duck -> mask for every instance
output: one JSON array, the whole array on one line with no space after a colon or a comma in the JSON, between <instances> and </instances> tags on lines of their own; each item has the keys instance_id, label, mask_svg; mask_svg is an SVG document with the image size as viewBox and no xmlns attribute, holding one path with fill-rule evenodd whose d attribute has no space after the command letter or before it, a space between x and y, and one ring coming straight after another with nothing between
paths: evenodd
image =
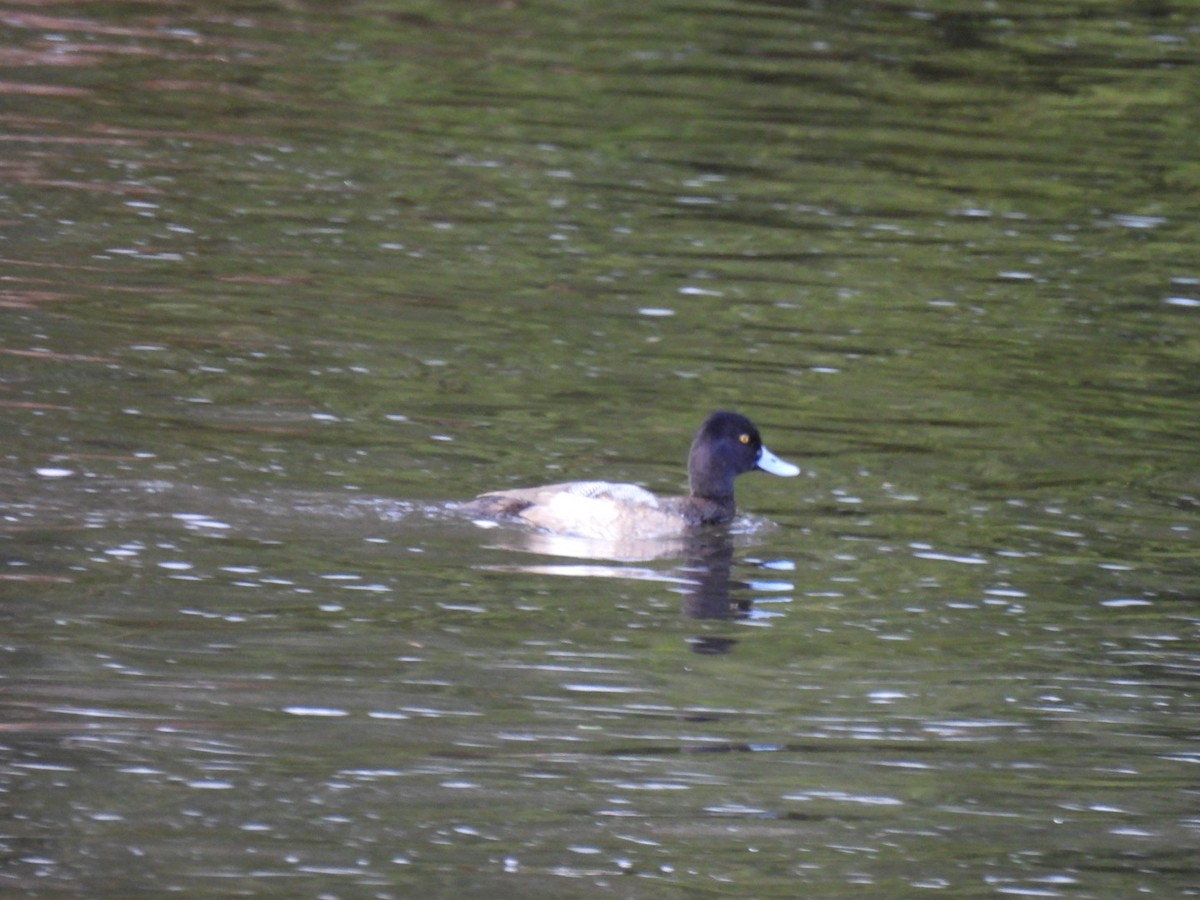
<instances>
[{"instance_id":1,"label":"duck","mask_svg":"<svg viewBox=\"0 0 1200 900\"><path fill-rule=\"evenodd\" d=\"M710 414L696 431L688 454L689 496L662 498L635 484L594 481L579 481L483 493L465 506L470 513L489 519L516 519L553 534L612 541L643 540L678 537L700 527L725 524L735 517L734 480L738 475L758 470L782 477L798 476L801 468L780 458L765 447L758 429L749 418L738 412L719 410Z\"/></svg>"}]
</instances>

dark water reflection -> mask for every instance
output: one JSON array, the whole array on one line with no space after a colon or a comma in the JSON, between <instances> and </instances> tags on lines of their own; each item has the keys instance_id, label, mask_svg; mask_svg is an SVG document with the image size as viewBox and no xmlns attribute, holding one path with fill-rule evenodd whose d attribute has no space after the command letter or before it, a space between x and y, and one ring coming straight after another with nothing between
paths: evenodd
<instances>
[{"instance_id":1,"label":"dark water reflection","mask_svg":"<svg viewBox=\"0 0 1200 900\"><path fill-rule=\"evenodd\" d=\"M1043 3L982 7L713 3L685 6L374 3L338 6L0 4L0 259L0 548L0 798L0 893L6 895L641 896L1196 895L1196 860L1198 397L1200 274L1195 260L1197 30L1184 6L1102 3L1082 13ZM485 489L569 478L623 479L674 494L696 417L717 406L743 407L808 479L738 486L746 517L732 530L665 547L599 548L471 522L454 504Z\"/></svg>"}]
</instances>

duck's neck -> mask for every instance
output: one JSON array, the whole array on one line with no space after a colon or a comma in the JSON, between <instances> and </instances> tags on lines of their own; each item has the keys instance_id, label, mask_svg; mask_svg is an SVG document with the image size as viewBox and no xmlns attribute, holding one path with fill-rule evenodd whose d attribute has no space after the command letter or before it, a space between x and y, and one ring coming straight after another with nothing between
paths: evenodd
<instances>
[{"instance_id":1,"label":"duck's neck","mask_svg":"<svg viewBox=\"0 0 1200 900\"><path fill-rule=\"evenodd\" d=\"M697 479L693 477L690 481L690 494L694 497L701 498L715 502L732 506L734 502L733 477L722 480L709 480Z\"/></svg>"},{"instance_id":2,"label":"duck's neck","mask_svg":"<svg viewBox=\"0 0 1200 900\"><path fill-rule=\"evenodd\" d=\"M694 493L686 499L681 498L678 502L678 507L689 524L697 525L718 524L730 521L734 517L736 510L733 497L713 498Z\"/></svg>"},{"instance_id":3,"label":"duck's neck","mask_svg":"<svg viewBox=\"0 0 1200 900\"><path fill-rule=\"evenodd\" d=\"M705 499L721 505L728 505L731 509L734 504L734 473L726 469L720 470L710 463L708 451L702 447L694 450L689 459L689 480L691 496Z\"/></svg>"}]
</instances>

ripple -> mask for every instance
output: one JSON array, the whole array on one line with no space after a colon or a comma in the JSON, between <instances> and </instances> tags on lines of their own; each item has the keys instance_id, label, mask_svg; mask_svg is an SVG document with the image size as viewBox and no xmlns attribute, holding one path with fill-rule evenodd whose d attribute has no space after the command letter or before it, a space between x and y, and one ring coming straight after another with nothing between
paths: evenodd
<instances>
[{"instance_id":1,"label":"ripple","mask_svg":"<svg viewBox=\"0 0 1200 900\"><path fill-rule=\"evenodd\" d=\"M295 706L283 707L281 711L290 715L310 717L344 717L350 715L348 711L340 708Z\"/></svg>"}]
</instances>

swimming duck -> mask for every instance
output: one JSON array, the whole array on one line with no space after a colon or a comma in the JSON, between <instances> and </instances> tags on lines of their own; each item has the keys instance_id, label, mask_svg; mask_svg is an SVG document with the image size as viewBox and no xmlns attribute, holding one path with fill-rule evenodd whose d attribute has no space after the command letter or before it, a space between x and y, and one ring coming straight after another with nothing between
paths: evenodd
<instances>
[{"instance_id":1,"label":"swimming duck","mask_svg":"<svg viewBox=\"0 0 1200 900\"><path fill-rule=\"evenodd\" d=\"M774 455L764 445L757 428L748 418L736 412L718 411L710 414L695 434L688 457L690 496L661 498L634 484L585 481L492 492L482 494L466 507L470 512L489 517L517 517L549 532L606 540L651 539L683 534L692 527L729 522L735 515L734 480L737 475L758 469L782 477L798 476L800 469Z\"/></svg>"}]
</instances>

